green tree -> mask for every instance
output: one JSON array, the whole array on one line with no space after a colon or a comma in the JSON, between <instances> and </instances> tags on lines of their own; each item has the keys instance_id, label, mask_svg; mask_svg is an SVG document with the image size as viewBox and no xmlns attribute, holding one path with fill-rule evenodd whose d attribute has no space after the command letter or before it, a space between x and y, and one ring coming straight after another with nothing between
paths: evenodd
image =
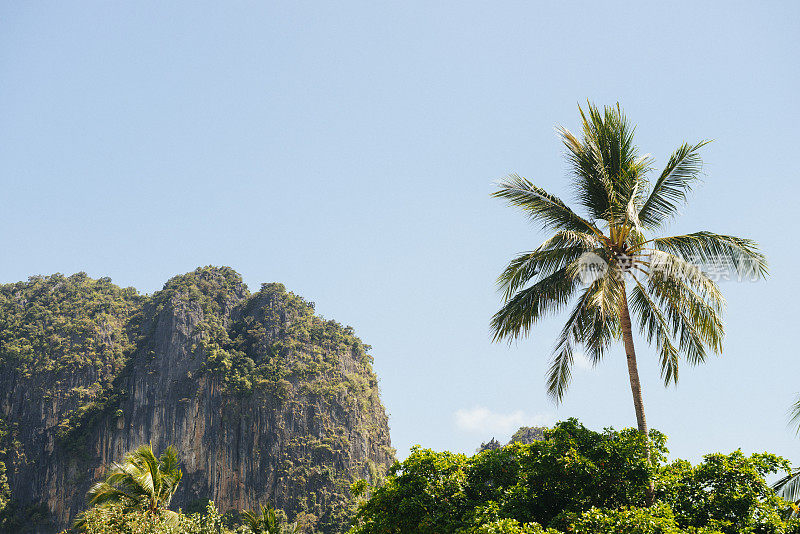
<instances>
[{"instance_id":1,"label":"green tree","mask_svg":"<svg viewBox=\"0 0 800 534\"><path fill-rule=\"evenodd\" d=\"M634 130L618 105L601 110L590 103L586 112L580 108L583 130L581 140L563 127L559 130L571 168L571 186L585 217L572 210L563 201L520 176L511 175L500 181L493 195L524 211L530 220L555 233L533 251L522 253L512 260L498 279L505 301L491 322L494 339L511 341L527 335L532 326L546 315L561 311L570 301L576 300L555 347L547 379L548 392L558 402L569 385L575 347L582 345L593 364L601 360L613 342L623 340L638 429L644 436L648 431L634 345L631 310L645 339L657 347L664 384L677 383L680 357L695 365L705 360L707 348L720 353L724 331L721 317L724 301L717 285L703 269L729 267L741 276L765 277L767 264L754 241L705 231L669 237L652 237L677 214L702 168L700 150L708 142L684 143L674 152L651 186L648 180L654 159L640 155L633 141Z\"/></svg>"},{"instance_id":2,"label":"green tree","mask_svg":"<svg viewBox=\"0 0 800 534\"><path fill-rule=\"evenodd\" d=\"M208 501L204 511L188 515L177 513L177 519L172 519L139 509L126 511L122 505L112 504L87 510L84 515L84 525L81 531L87 534L233 534L235 532L223 525L222 517L212 501ZM241 534L241 528L234 531Z\"/></svg>"},{"instance_id":3,"label":"green tree","mask_svg":"<svg viewBox=\"0 0 800 534\"><path fill-rule=\"evenodd\" d=\"M786 475L773 484L773 488L784 499L794 504L793 509L794 516L800 512L800 503L800 470L788 470ZM796 431L800 433L800 395L791 408L791 415L790 424L795 427Z\"/></svg>"},{"instance_id":4,"label":"green tree","mask_svg":"<svg viewBox=\"0 0 800 534\"><path fill-rule=\"evenodd\" d=\"M765 478L788 468L788 461L768 453L745 455L740 451L706 455L698 466L680 459L665 465L665 436L651 430L651 460L646 459L643 437L636 429L593 431L570 419L545 432L544 439L528 444L516 443L497 449L480 452L471 457L415 447L405 461L393 465L383 485L373 489L371 497L360 503L350 534L546 534L569 533L592 534L618 533L635 534L800 534L800 521L786 517L791 507L771 489ZM654 480L656 503L649 507L645 484L647 480ZM359 485L363 493L366 483Z\"/></svg>"},{"instance_id":5,"label":"green tree","mask_svg":"<svg viewBox=\"0 0 800 534\"><path fill-rule=\"evenodd\" d=\"M613 508L624 506L642 506L646 503L645 483L656 469L644 454L643 437L634 429L619 431L607 430L601 433L589 430L575 420L558 423L545 437L530 444L515 443L501 448L481 452L471 457L447 452L436 452L415 447L405 461L390 468L384 485L375 489L368 500L360 504L352 534L438 534L455 532L508 519L531 527L534 523L547 527L561 513L579 513L592 507ZM664 437L653 430L653 458L658 462L664 457Z\"/></svg>"},{"instance_id":6,"label":"green tree","mask_svg":"<svg viewBox=\"0 0 800 534\"><path fill-rule=\"evenodd\" d=\"M659 504L648 508L622 508L615 510L606 510L595 508L590 509L575 517L569 523L569 532L578 532L584 534L603 534L614 533L637 534L681 534L685 532L678 527L671 509L667 505Z\"/></svg>"},{"instance_id":7,"label":"green tree","mask_svg":"<svg viewBox=\"0 0 800 534\"><path fill-rule=\"evenodd\" d=\"M779 497L766 481L765 477L789 469L789 461L772 454L760 453L747 456L738 450L728 454L707 454L700 465L694 466L683 460L678 460L664 467L657 478L657 494L660 500L669 505L674 512L677 523L683 528L707 528L727 534L758 533L783 533L786 526L785 519L790 508L789 503ZM796 530L800 525L795 520L789 525Z\"/></svg>"},{"instance_id":8,"label":"green tree","mask_svg":"<svg viewBox=\"0 0 800 534\"><path fill-rule=\"evenodd\" d=\"M169 522L177 522L178 514L167 509L182 477L177 451L169 445L157 459L150 446L142 445L132 452L126 454L122 463L113 463L104 480L93 485L87 493L88 502L91 507L100 508L113 505L120 506L123 513L136 511L163 517ZM76 524L78 528L85 524L85 519L81 518Z\"/></svg>"},{"instance_id":9,"label":"green tree","mask_svg":"<svg viewBox=\"0 0 800 534\"><path fill-rule=\"evenodd\" d=\"M464 514L470 509L464 493L467 459L466 455L447 452L440 453L414 446L410 455L404 462L394 464L389 470L384 485L376 489L368 500L360 504L352 534L436 534L455 531L462 523Z\"/></svg>"}]
</instances>

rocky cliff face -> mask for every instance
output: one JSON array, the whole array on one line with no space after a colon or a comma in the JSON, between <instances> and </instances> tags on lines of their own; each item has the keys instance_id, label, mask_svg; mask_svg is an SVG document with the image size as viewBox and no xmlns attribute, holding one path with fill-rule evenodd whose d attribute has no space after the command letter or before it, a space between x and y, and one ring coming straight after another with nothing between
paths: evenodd
<instances>
[{"instance_id":1,"label":"rocky cliff face","mask_svg":"<svg viewBox=\"0 0 800 534\"><path fill-rule=\"evenodd\" d=\"M313 306L278 284L266 284L253 295L230 268L205 268L171 279L161 291L147 297L83 275L42 277L0 287L0 410L6 463L12 502L5 515L23 517L28 524L39 522L41 532L65 527L83 507L85 493L107 464L140 444L150 443L157 452L172 444L181 452L184 477L172 506L189 510L211 498L221 510L251 508L269 502L325 532L336 532L347 518L348 484L358 478L376 478L393 459L386 417L366 346L348 328L314 315Z\"/></svg>"}]
</instances>

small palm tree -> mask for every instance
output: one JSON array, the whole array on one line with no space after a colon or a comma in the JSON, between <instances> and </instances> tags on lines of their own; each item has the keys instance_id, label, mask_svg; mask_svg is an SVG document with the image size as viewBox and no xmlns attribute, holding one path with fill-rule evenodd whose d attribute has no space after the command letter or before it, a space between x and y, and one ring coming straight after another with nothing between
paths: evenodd
<instances>
[{"instance_id":1,"label":"small palm tree","mask_svg":"<svg viewBox=\"0 0 800 534\"><path fill-rule=\"evenodd\" d=\"M792 503L793 515L797 515L800 511L800 469L797 469L783 477L773 484L773 489L784 499ZM800 395L792 406L790 412L790 425L795 426L796 432L800 433Z\"/></svg>"},{"instance_id":2,"label":"small palm tree","mask_svg":"<svg viewBox=\"0 0 800 534\"><path fill-rule=\"evenodd\" d=\"M150 445L142 445L132 452L126 454L123 461L119 463L113 463L104 480L93 485L87 493L88 505L100 507L115 504L121 505L125 512L137 510L162 515L170 522L177 521L179 515L167 509L182 477L177 452L171 445L157 459ZM76 526L81 527L80 518Z\"/></svg>"},{"instance_id":3,"label":"small palm tree","mask_svg":"<svg viewBox=\"0 0 800 534\"><path fill-rule=\"evenodd\" d=\"M792 509L791 516L797 516L800 511L800 471L795 471L789 473L774 483L772 487L780 497L789 502Z\"/></svg>"},{"instance_id":4,"label":"small palm tree","mask_svg":"<svg viewBox=\"0 0 800 534\"><path fill-rule=\"evenodd\" d=\"M296 524L286 525L282 525L274 509L271 505L264 506L260 505L259 510L244 510L241 515L245 522L245 524L253 534L293 534L296 530Z\"/></svg>"},{"instance_id":5,"label":"small palm tree","mask_svg":"<svg viewBox=\"0 0 800 534\"><path fill-rule=\"evenodd\" d=\"M558 403L570 383L575 346L582 346L594 365L604 357L613 341L623 341L638 428L645 436L648 431L635 350L631 315L635 316L640 333L657 348L664 384L677 383L680 357L695 365L706 360L706 349L720 353L724 331L721 317L724 301L719 289L707 270L724 268L739 276L765 277L767 271L766 260L752 240L704 231L670 237L652 236L677 214L702 168L699 151L707 142L681 145L670 157L666 166L651 185L647 178L654 160L640 155L633 141L634 130L618 105L600 110L590 103L586 113L579 107L583 129L581 140L564 128L558 128L571 168L571 185L585 216L579 215L558 198L516 174L501 180L493 195L524 211L531 221L554 233L537 248L514 257L497 280L504 296L504 304L491 321L494 339L511 341L527 335L536 322L575 301L555 347L547 379L548 392Z\"/></svg>"}]
</instances>

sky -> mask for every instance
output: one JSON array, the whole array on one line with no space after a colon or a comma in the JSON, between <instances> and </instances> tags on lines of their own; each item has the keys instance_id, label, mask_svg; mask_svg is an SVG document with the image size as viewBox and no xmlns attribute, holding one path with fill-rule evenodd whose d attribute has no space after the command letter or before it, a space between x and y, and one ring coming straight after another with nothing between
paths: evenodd
<instances>
[{"instance_id":1,"label":"sky","mask_svg":"<svg viewBox=\"0 0 800 534\"><path fill-rule=\"evenodd\" d=\"M351 326L371 346L394 445L402 459L412 445L468 452L493 437L506 442L516 427L576 417L593 429L636 426L623 349L616 346L596 368L579 358L572 383L561 405L547 398L544 375L563 315L537 325L528 339L509 345L491 343L488 321L501 304L495 278L515 253L535 248L545 237L519 213L490 197L495 181L512 171L569 200L567 165L554 129L558 124L577 131L580 103L621 104L636 127L636 144L662 166L680 143L709 139L702 182L667 234L707 230L757 239L770 260L770 279L756 283L721 282L727 301L725 350L699 367L682 366L678 387L663 387L653 349L637 339L646 414L651 427L668 434L671 456L694 460L714 451L772 451L800 463L800 439L788 425L787 412L800 388L797 340L799 170L796 157L800 127L800 4L795 2L364 2L5 2L0 8L0 282L15 282L37 274L86 272L151 294L171 277L205 265L228 265L240 272L252 291L273 280L315 303L318 313Z\"/></svg>"}]
</instances>

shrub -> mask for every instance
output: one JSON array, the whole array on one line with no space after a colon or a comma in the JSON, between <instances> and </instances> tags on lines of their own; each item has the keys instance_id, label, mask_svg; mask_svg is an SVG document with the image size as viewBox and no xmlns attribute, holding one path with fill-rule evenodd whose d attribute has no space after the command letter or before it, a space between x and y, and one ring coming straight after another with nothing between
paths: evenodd
<instances>
[{"instance_id":1,"label":"shrub","mask_svg":"<svg viewBox=\"0 0 800 534\"><path fill-rule=\"evenodd\" d=\"M170 520L167 516L159 514L153 514L143 511L125 511L121 505L114 505L92 508L84 513L85 523L79 532L90 534L233 534L232 530L222 527L222 519L213 502L209 501L204 513L197 513L189 515L179 513L176 520Z\"/></svg>"}]
</instances>

